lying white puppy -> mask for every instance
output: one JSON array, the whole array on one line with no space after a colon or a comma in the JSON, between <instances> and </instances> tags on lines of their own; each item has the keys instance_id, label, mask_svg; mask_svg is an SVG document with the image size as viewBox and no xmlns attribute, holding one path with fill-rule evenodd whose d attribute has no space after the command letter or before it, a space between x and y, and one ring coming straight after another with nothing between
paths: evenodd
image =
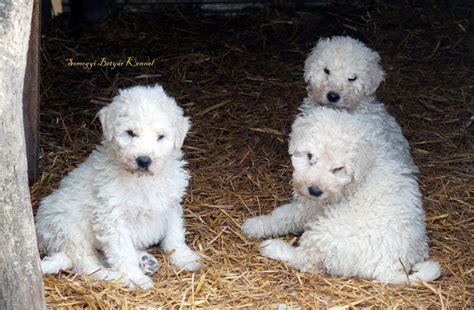
<instances>
[{"instance_id":1,"label":"lying white puppy","mask_svg":"<svg viewBox=\"0 0 474 310\"><path fill-rule=\"evenodd\" d=\"M123 280L128 287L140 286L145 289L153 287L153 280L148 276L158 270L158 263L153 256L145 252L148 247L160 243L164 252L174 251L169 258L176 266L189 270L200 268L199 256L186 245L181 201L188 184L189 175L183 168L181 148L191 123L173 98L169 97L159 84L151 87L137 86L120 91L111 104L103 108L99 113L104 135L103 141L85 162L81 164L62 180L59 188L41 201L36 218L36 226L40 249L47 251L47 256L41 263L43 274L56 273L61 269L71 269L77 273L90 274L98 279Z\"/></svg>"},{"instance_id":2,"label":"lying white puppy","mask_svg":"<svg viewBox=\"0 0 474 310\"><path fill-rule=\"evenodd\" d=\"M318 273L325 272L339 276L357 276L387 283L401 283L410 280L432 281L440 276L439 263L424 260L429 255L425 226L425 217L416 176L402 163L394 159L390 145L381 146L380 135L383 128L367 121L362 116L325 108L320 108L299 116L293 124L289 149L292 156L294 196L293 201L276 209L270 214L247 219L242 226L242 231L247 237L263 238L304 232L297 247L291 246L283 240L266 240L261 245L261 254L267 257L285 261L302 271Z\"/></svg>"}]
</instances>

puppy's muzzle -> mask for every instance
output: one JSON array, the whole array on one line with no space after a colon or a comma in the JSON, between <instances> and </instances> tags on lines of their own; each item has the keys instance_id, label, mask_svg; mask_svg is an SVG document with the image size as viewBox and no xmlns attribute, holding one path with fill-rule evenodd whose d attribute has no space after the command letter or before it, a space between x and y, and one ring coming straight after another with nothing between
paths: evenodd
<instances>
[{"instance_id":1,"label":"puppy's muzzle","mask_svg":"<svg viewBox=\"0 0 474 310\"><path fill-rule=\"evenodd\" d=\"M335 103L339 101L341 97L340 96L337 92L331 91L326 94L326 96L328 101L332 103Z\"/></svg>"},{"instance_id":2,"label":"puppy's muzzle","mask_svg":"<svg viewBox=\"0 0 474 310\"><path fill-rule=\"evenodd\" d=\"M149 168L152 162L151 158L148 156L138 156L135 161L139 170L144 171L148 171Z\"/></svg>"},{"instance_id":3,"label":"puppy's muzzle","mask_svg":"<svg viewBox=\"0 0 474 310\"><path fill-rule=\"evenodd\" d=\"M308 186L308 191L310 195L316 197L320 197L323 193L323 192L319 187L315 186L310 186L309 188Z\"/></svg>"}]
</instances>

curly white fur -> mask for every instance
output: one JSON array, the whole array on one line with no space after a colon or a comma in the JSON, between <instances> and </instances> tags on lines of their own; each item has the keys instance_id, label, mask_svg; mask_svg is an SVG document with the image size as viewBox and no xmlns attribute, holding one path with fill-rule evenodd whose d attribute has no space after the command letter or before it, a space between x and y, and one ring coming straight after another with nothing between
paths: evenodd
<instances>
[{"instance_id":1,"label":"curly white fur","mask_svg":"<svg viewBox=\"0 0 474 310\"><path fill-rule=\"evenodd\" d=\"M243 233L249 237L262 238L278 236L290 233L303 233L298 247L293 247L281 240L266 240L261 245L261 254L267 257L287 261L299 270L318 273L326 271L337 276L358 276L386 283L399 283L418 279L429 281L440 276L440 267L438 263L424 260L429 255L425 226L425 217L417 180L410 167L396 158L397 149L392 148L390 142L379 137L384 125L367 121L365 116L324 108L318 108L298 116L292 127L289 151L292 156L294 195L293 201L276 209L270 214L247 219L242 226ZM409 271L417 272L408 276Z\"/></svg>"},{"instance_id":2,"label":"curly white fur","mask_svg":"<svg viewBox=\"0 0 474 310\"><path fill-rule=\"evenodd\" d=\"M384 105L375 99L375 93L379 85L384 79L384 72L379 63L381 58L378 53L372 50L359 41L350 37L335 36L335 37L320 39L306 59L304 77L308 85L308 96L304 99L300 109L303 113L322 106L338 109L343 109L355 114L365 115L367 122L377 123L381 134L389 143L389 147L398 149L395 156L411 167L414 173L418 173L418 169L414 163L410 154L410 147L395 119L388 113Z\"/></svg>"},{"instance_id":3,"label":"curly white fur","mask_svg":"<svg viewBox=\"0 0 474 310\"><path fill-rule=\"evenodd\" d=\"M36 227L40 248L47 251L48 256L43 260L41 266L44 274L56 273L61 269L72 268L75 272L92 275L98 279L123 280L129 288L137 285L145 289L153 287L153 280L143 273L152 274L158 267L156 260L144 251L149 246L160 243L164 252L174 251L170 257L172 263L182 268L194 270L200 267L199 256L186 245L181 201L188 184L189 175L183 168L185 163L182 159L181 147L191 124L173 98L169 97L159 85L150 87L138 86L120 91L111 104L105 107L99 112L104 138L102 143L87 159L62 180L59 188L41 201L36 218ZM138 162L140 157L150 159L148 165Z\"/></svg>"},{"instance_id":4,"label":"curly white fur","mask_svg":"<svg viewBox=\"0 0 474 310\"><path fill-rule=\"evenodd\" d=\"M348 37L335 36L335 37L320 39L308 56L305 62L305 68L304 76L305 80L308 84L309 95L314 103L320 105L331 105L350 110L357 107L360 102L369 101L373 101L373 96L379 85L384 79L384 72L379 64L380 58L379 54L365 46L363 43L355 39ZM334 102L329 100L327 94L332 91L340 95L340 99Z\"/></svg>"}]
</instances>

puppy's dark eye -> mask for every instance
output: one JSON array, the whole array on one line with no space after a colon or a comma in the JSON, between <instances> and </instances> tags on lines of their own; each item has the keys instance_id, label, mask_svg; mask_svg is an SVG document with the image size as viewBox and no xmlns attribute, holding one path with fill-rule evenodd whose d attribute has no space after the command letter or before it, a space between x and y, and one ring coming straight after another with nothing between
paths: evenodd
<instances>
[{"instance_id":1,"label":"puppy's dark eye","mask_svg":"<svg viewBox=\"0 0 474 310\"><path fill-rule=\"evenodd\" d=\"M127 130L126 133L131 137L136 137L137 135L133 132L135 131L129 130Z\"/></svg>"},{"instance_id":2,"label":"puppy's dark eye","mask_svg":"<svg viewBox=\"0 0 474 310\"><path fill-rule=\"evenodd\" d=\"M165 136L166 135L159 135L157 139L157 141L158 141L162 140Z\"/></svg>"},{"instance_id":3,"label":"puppy's dark eye","mask_svg":"<svg viewBox=\"0 0 474 310\"><path fill-rule=\"evenodd\" d=\"M308 152L307 156L310 161L313 157L313 154L309 153Z\"/></svg>"},{"instance_id":4,"label":"puppy's dark eye","mask_svg":"<svg viewBox=\"0 0 474 310\"><path fill-rule=\"evenodd\" d=\"M338 172L343 170L341 169L344 169L344 166L340 166L342 167L338 167L331 170L331 171L333 174Z\"/></svg>"},{"instance_id":5,"label":"puppy's dark eye","mask_svg":"<svg viewBox=\"0 0 474 310\"><path fill-rule=\"evenodd\" d=\"M324 73L328 75L330 75L330 71L326 68L324 68Z\"/></svg>"},{"instance_id":6,"label":"puppy's dark eye","mask_svg":"<svg viewBox=\"0 0 474 310\"><path fill-rule=\"evenodd\" d=\"M354 78L348 78L348 81L352 82L356 80L357 80L357 76L352 77Z\"/></svg>"}]
</instances>

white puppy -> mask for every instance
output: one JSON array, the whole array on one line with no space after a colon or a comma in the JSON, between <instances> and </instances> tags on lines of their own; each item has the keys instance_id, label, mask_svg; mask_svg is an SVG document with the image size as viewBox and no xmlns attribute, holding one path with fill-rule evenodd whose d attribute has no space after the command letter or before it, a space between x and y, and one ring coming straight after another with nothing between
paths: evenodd
<instances>
[{"instance_id":1,"label":"white puppy","mask_svg":"<svg viewBox=\"0 0 474 310\"><path fill-rule=\"evenodd\" d=\"M398 150L395 156L409 166L415 174L419 171L414 163L410 154L410 147L395 119L388 113L384 105L376 100L375 93L379 85L384 79L384 72L379 64L380 58L378 53L370 49L358 40L348 37L337 36L322 39L318 42L306 59L304 77L308 85L308 97L304 99L303 103L300 109L303 113L316 107L325 106L337 109L343 109L355 114L365 115L366 121L375 123L383 127L382 134L384 139L388 140L390 147Z\"/></svg>"},{"instance_id":2,"label":"white puppy","mask_svg":"<svg viewBox=\"0 0 474 310\"><path fill-rule=\"evenodd\" d=\"M200 267L199 256L185 244L185 232L183 222L183 211L180 204L188 183L189 175L183 168L181 148L191 123L173 98L169 97L159 85L150 87L138 86L121 90L112 103L101 110L99 116L103 129L103 141L85 162L81 164L62 180L59 188L41 201L36 218L36 227L40 248L47 251L47 256L41 263L43 274L56 273L61 269L71 269L77 273L90 274L96 278L113 280L122 279L128 287L140 286L145 289L153 287L153 280L148 276L157 270L159 264L154 257L144 251L150 246L160 243L164 252L173 251L170 257L171 263L188 270L194 270Z\"/></svg>"},{"instance_id":3,"label":"white puppy","mask_svg":"<svg viewBox=\"0 0 474 310\"><path fill-rule=\"evenodd\" d=\"M417 181L411 170L394 158L389 144L382 148L379 136L384 128L366 121L364 117L326 108L320 108L299 116L293 124L289 149L292 156L294 197L292 202L275 209L272 213L247 219L242 226L243 233L249 237L262 238L304 232L297 247L293 247L282 240L266 240L261 245L261 254L267 257L285 261L302 271L319 273L325 271L338 276L358 276L386 283L399 283L418 279L429 281L437 278L440 274L439 263L424 260L429 253L425 228L425 217ZM407 275L411 271L418 271L411 275Z\"/></svg>"}]
</instances>

